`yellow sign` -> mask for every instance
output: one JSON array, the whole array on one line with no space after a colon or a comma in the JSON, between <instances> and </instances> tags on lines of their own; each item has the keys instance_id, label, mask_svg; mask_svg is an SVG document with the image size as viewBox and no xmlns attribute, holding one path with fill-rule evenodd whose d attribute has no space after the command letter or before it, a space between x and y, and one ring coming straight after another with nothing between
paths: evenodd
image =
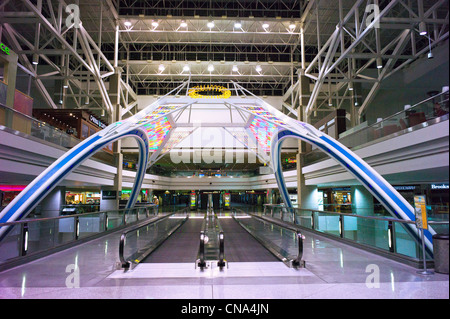
<instances>
[{"instance_id":1,"label":"yellow sign","mask_svg":"<svg viewBox=\"0 0 450 319\"><path fill-rule=\"evenodd\" d=\"M428 229L427 217L426 206L426 200L424 195L415 195L414 198L415 210L416 224L418 228L427 229Z\"/></svg>"},{"instance_id":2,"label":"yellow sign","mask_svg":"<svg viewBox=\"0 0 450 319\"><path fill-rule=\"evenodd\" d=\"M231 91L228 89L222 86L214 85L207 85L205 86L200 86L194 87L189 90L189 95L191 98L198 99L200 98L205 99L228 99L231 95ZM200 94L203 92L216 92L220 94L214 95L206 95Z\"/></svg>"}]
</instances>

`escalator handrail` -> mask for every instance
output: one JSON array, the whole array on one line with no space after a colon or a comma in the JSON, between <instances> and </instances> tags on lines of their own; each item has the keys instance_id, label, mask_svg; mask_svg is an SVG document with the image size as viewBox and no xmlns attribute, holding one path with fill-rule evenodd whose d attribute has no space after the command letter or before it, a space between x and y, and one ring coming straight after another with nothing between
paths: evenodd
<instances>
[{"instance_id":1,"label":"escalator handrail","mask_svg":"<svg viewBox=\"0 0 450 319\"><path fill-rule=\"evenodd\" d=\"M129 266L129 262L124 258L125 242L126 236L130 233L138 230L151 224L157 223L174 215L182 212L187 213L187 209L185 208L179 211L166 214L155 219L149 220L134 226L132 228L128 229L121 234L119 244L119 259L122 267L124 268L128 268Z\"/></svg>"}]
</instances>

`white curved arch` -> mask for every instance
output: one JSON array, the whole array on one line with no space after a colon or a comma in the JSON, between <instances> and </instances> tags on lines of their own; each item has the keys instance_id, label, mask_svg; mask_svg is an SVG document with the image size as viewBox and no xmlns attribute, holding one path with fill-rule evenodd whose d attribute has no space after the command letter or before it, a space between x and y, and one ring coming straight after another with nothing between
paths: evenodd
<instances>
[{"instance_id":1,"label":"white curved arch","mask_svg":"<svg viewBox=\"0 0 450 319\"><path fill-rule=\"evenodd\" d=\"M30 211L69 174L86 160L107 145L111 143L126 137L133 137L138 141L140 157L138 168L132 193L127 204L127 209L134 205L144 178L149 157L148 137L146 132L139 127L126 130L127 131L121 133L105 134L105 132L101 131L93 135L76 146L66 153L45 170L28 185L0 214L0 223L4 223L18 220L28 215ZM9 227L0 227L0 240L4 237Z\"/></svg>"},{"instance_id":2,"label":"white curved arch","mask_svg":"<svg viewBox=\"0 0 450 319\"><path fill-rule=\"evenodd\" d=\"M373 196L377 198L390 213L393 217L405 220L415 220L414 208L378 173L354 153L337 141L319 131L312 127L307 127L309 132L305 134L304 125L301 130L293 130L282 129L277 132L272 142L271 154L274 172L281 195L287 207L293 207L289 197L283 175L280 158L282 142L288 138L296 138L318 147L325 152L359 180ZM425 243L429 254L432 255L433 249L432 236L436 233L430 226L429 229L424 231L425 239ZM406 224L410 234L419 242L421 241L418 230L415 224Z\"/></svg>"}]
</instances>

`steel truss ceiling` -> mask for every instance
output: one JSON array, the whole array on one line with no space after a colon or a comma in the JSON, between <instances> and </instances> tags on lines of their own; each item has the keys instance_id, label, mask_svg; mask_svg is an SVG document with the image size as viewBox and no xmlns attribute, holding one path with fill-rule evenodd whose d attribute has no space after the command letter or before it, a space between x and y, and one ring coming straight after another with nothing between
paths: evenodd
<instances>
[{"instance_id":1,"label":"steel truss ceiling","mask_svg":"<svg viewBox=\"0 0 450 319\"><path fill-rule=\"evenodd\" d=\"M285 95L285 107L295 113L300 101L296 74L303 73L312 81L312 91L307 108L307 115L340 107L345 103L359 103L355 113L361 116L377 92L381 82L448 38L448 0L335 0L239 0L217 1L175 0L4 0L0 5L0 36L18 55L22 71L34 78L36 86L50 107L61 108L58 102L61 97L70 107L89 108L111 118L116 101L121 105L124 113L135 113L136 94L163 95L190 77L192 85L211 83L227 86L233 80L258 95ZM66 6L72 3L79 5L82 25L79 29L65 23L67 17ZM109 94L111 77L115 74L121 74L119 98L111 100ZM48 92L46 82L54 79L66 87L56 97ZM369 83L371 89L366 95L350 88L359 83ZM376 5L380 14L371 20L367 7ZM428 36L420 36L419 28L422 23L428 31ZM40 65L32 64L37 54ZM210 64L214 64L214 72L207 71ZM381 60L382 68L377 69L377 63ZM209 21L214 21L214 26L208 26Z\"/></svg>"}]
</instances>

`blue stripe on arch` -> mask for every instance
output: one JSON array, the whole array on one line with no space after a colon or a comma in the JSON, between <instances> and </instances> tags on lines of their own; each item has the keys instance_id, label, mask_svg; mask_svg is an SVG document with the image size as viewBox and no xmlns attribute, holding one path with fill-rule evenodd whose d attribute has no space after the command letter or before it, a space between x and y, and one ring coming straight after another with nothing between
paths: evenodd
<instances>
[{"instance_id":1,"label":"blue stripe on arch","mask_svg":"<svg viewBox=\"0 0 450 319\"><path fill-rule=\"evenodd\" d=\"M47 173L34 185L29 189L7 213L0 221L1 224L8 221L25 202L29 197L33 194L50 178L59 170L71 160L99 139L102 137L96 136L82 145L78 148L69 156L64 159L57 165L51 170Z\"/></svg>"},{"instance_id":2,"label":"blue stripe on arch","mask_svg":"<svg viewBox=\"0 0 450 319\"><path fill-rule=\"evenodd\" d=\"M374 173L369 170L357 160L354 156L349 153L344 149L325 136L320 137L320 138L330 144L340 152L348 159L364 172L373 181L388 195L390 199L394 201L399 207L411 220L415 220L415 217L406 205L393 193L391 189L386 186Z\"/></svg>"},{"instance_id":3,"label":"blue stripe on arch","mask_svg":"<svg viewBox=\"0 0 450 319\"><path fill-rule=\"evenodd\" d=\"M335 159L347 168L352 173L362 181L364 185L377 195L378 199L391 211L401 219L403 219L402 217L397 215L396 211L384 197L375 189L370 184L370 183L351 167L337 154L314 141L291 131L284 131L279 133L279 138L293 136L303 139L329 153ZM398 204L399 201L397 197L390 189L386 187L382 181L371 172L367 170L367 168L361 165L357 159L338 145L323 135L321 139L333 146L361 169L379 186L384 190L390 198L394 197L394 201ZM405 228L410 231L411 235L420 241L422 240L414 230L409 227ZM432 234L426 229L424 233L428 240L432 243ZM403 211L407 213L408 217L410 211L402 202L399 206L404 208ZM428 246L426 248L431 256L432 252ZM388 190L389 194L385 191Z\"/></svg>"}]
</instances>

